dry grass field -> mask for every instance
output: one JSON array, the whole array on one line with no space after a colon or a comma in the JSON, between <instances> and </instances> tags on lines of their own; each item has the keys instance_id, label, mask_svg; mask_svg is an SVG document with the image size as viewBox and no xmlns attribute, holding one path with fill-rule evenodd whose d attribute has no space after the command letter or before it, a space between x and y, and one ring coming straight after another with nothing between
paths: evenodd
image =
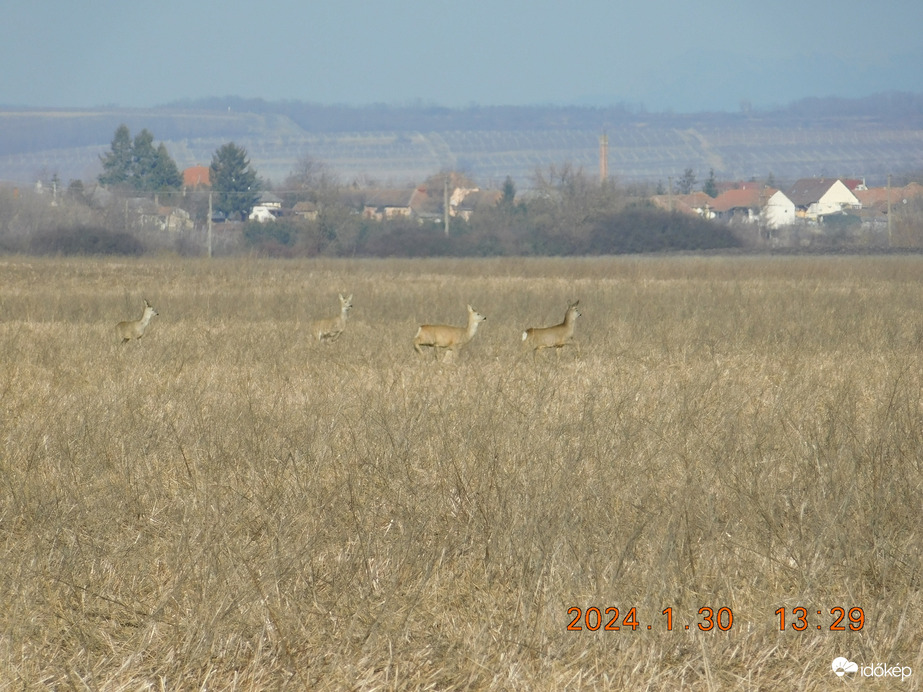
<instances>
[{"instance_id":1,"label":"dry grass field","mask_svg":"<svg viewBox=\"0 0 923 692\"><path fill-rule=\"evenodd\" d=\"M0 260L0 690L284 689L355 690L720 690L914 689L923 674L923 257L745 258L657 258L405 261ZM464 324L468 302L488 317L467 347L447 362L414 353L411 342L420 323ZM523 328L556 324L576 298L582 313L575 332L582 351L520 353ZM335 343L318 343L309 335L311 321L339 313L338 292L354 294L347 329ZM830 663L840 655L858 664L910 667L907 680L834 675ZM158 310L142 340L118 344L115 323L140 316L145 297Z\"/></svg>"}]
</instances>

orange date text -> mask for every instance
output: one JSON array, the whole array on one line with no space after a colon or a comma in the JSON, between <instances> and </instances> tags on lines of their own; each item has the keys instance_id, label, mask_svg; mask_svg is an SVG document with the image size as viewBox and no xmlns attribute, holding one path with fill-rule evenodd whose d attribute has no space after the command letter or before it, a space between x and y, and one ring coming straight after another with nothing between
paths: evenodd
<instances>
[{"instance_id":1,"label":"orange date text","mask_svg":"<svg viewBox=\"0 0 923 692\"><path fill-rule=\"evenodd\" d=\"M567 610L569 621L566 630L571 631L594 631L601 630L611 632L628 630L632 631L643 630L660 630L671 631L675 628L682 630L698 629L702 631L728 631L732 629L734 621L733 611L728 607L715 608L708 606L699 608L695 615L677 621L672 607L665 608L656 616L648 621L639 620L637 607L632 607L622 610L613 606L602 608L594 606L583 608L575 606Z\"/></svg>"}]
</instances>

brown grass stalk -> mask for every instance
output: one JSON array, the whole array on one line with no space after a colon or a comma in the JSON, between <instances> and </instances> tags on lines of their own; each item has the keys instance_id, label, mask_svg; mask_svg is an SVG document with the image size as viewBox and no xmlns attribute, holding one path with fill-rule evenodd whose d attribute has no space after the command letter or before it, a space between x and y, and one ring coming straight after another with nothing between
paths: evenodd
<instances>
[{"instance_id":1,"label":"brown grass stalk","mask_svg":"<svg viewBox=\"0 0 923 692\"><path fill-rule=\"evenodd\" d=\"M642 257L622 259L265 261L3 259L0 289L0 688L169 689L828 689L837 683L832 659L911 666L915 674L901 689L920 684L923 602L920 592L923 478L923 260L917 257L755 258ZM417 358L411 343L419 323L455 317L468 302L491 317L456 360ZM560 321L561 307L580 297L579 349L550 358L518 358L523 326ZM325 348L312 341L309 324L339 290L356 296L348 330ZM160 312L140 341L118 345L113 325L144 297ZM620 608L620 631L568 631L572 608ZM862 631L830 631L835 607L864 609ZM733 611L730 631L699 631L702 607ZM809 614L808 630L791 629L799 605ZM622 622L632 607L640 625L634 632ZM779 632L778 608L786 608L789 627ZM666 631L665 608L673 608L673 631Z\"/></svg>"}]
</instances>

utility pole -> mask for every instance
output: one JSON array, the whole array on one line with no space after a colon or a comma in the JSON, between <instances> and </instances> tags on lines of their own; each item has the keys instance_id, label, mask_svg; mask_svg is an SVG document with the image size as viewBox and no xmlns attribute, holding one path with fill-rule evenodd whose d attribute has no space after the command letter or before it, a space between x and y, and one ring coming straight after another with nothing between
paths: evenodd
<instances>
[{"instance_id":1,"label":"utility pole","mask_svg":"<svg viewBox=\"0 0 923 692\"><path fill-rule=\"evenodd\" d=\"M599 164L600 170L600 183L603 184L608 180L608 151L609 143L607 134L604 132L600 137L600 160Z\"/></svg>"},{"instance_id":2,"label":"utility pole","mask_svg":"<svg viewBox=\"0 0 923 692\"><path fill-rule=\"evenodd\" d=\"M891 197L891 191L892 177L889 173L887 180L887 220L888 242L888 247L891 248L892 244L892 220Z\"/></svg>"},{"instance_id":3,"label":"utility pole","mask_svg":"<svg viewBox=\"0 0 923 692\"><path fill-rule=\"evenodd\" d=\"M210 190L208 197L208 209L207 232L207 249L208 257L212 258L212 235L213 213L213 191Z\"/></svg>"},{"instance_id":4,"label":"utility pole","mask_svg":"<svg viewBox=\"0 0 923 692\"><path fill-rule=\"evenodd\" d=\"M445 176L444 183L444 232L446 237L449 237L449 227L450 223L449 218L450 214L449 193L449 184L448 175Z\"/></svg>"}]
</instances>

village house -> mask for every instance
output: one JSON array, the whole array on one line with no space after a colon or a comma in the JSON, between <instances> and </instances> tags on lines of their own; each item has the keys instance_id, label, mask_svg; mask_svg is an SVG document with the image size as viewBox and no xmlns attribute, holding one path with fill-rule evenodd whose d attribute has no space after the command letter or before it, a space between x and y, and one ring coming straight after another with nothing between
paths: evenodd
<instances>
[{"instance_id":1,"label":"village house","mask_svg":"<svg viewBox=\"0 0 923 692\"><path fill-rule=\"evenodd\" d=\"M902 206L908 204L911 200L923 198L923 185L913 182L903 187L892 187L867 188L855 191L855 195L862 205L862 209L877 214L887 214L889 204L892 209L898 205Z\"/></svg>"},{"instance_id":2,"label":"village house","mask_svg":"<svg viewBox=\"0 0 923 692\"><path fill-rule=\"evenodd\" d=\"M302 201L295 204L292 210L292 214L300 218L312 221L316 220L318 218L319 212L317 205L312 202L306 201Z\"/></svg>"},{"instance_id":3,"label":"village house","mask_svg":"<svg viewBox=\"0 0 923 692\"><path fill-rule=\"evenodd\" d=\"M398 218L413 218L419 221L443 222L446 190L440 189L431 193L424 184L411 190L404 189L376 190L368 197L363 206L363 214L367 219L382 220ZM477 188L453 187L448 197L450 218L458 216L469 220L475 208L491 201L495 204L503 195L499 192L483 192Z\"/></svg>"},{"instance_id":4,"label":"village house","mask_svg":"<svg viewBox=\"0 0 923 692\"><path fill-rule=\"evenodd\" d=\"M191 230L194 225L188 212L180 208L161 205L152 200L145 198L133 198L126 201L126 208L134 213L138 226L142 229L148 229L173 232Z\"/></svg>"},{"instance_id":5,"label":"village house","mask_svg":"<svg viewBox=\"0 0 923 692\"><path fill-rule=\"evenodd\" d=\"M494 190L482 190L477 189L470 190L455 204L451 207L452 215L470 221L471 217L480 210L495 207L503 196L502 192Z\"/></svg>"},{"instance_id":6,"label":"village house","mask_svg":"<svg viewBox=\"0 0 923 692\"><path fill-rule=\"evenodd\" d=\"M857 213L864 228L873 231L885 232L889 225L889 216L900 216L910 203L923 199L923 185L913 182L905 186L889 188L885 187L856 189L855 194L862 206L861 210Z\"/></svg>"},{"instance_id":7,"label":"village house","mask_svg":"<svg viewBox=\"0 0 923 692\"><path fill-rule=\"evenodd\" d=\"M761 189L752 185L750 186L727 190L712 200L710 207L716 218L721 220L753 223L759 221L761 211L768 196L766 192L769 188Z\"/></svg>"},{"instance_id":8,"label":"village house","mask_svg":"<svg viewBox=\"0 0 923 692\"><path fill-rule=\"evenodd\" d=\"M795 205L797 218L816 221L827 215L840 214L849 209L857 210L862 208L861 202L843 181L839 179L821 178L808 178L799 180L788 190L787 196Z\"/></svg>"},{"instance_id":9,"label":"village house","mask_svg":"<svg viewBox=\"0 0 923 692\"><path fill-rule=\"evenodd\" d=\"M793 224L796 219L796 210L794 204L785 193L772 187L756 185L751 183L727 190L713 200L711 206L717 218L722 220L755 223L769 229L777 229Z\"/></svg>"},{"instance_id":10,"label":"village house","mask_svg":"<svg viewBox=\"0 0 923 692\"><path fill-rule=\"evenodd\" d=\"M252 209L248 218L257 221L261 223L274 220L282 215L282 199L270 192L263 192L260 197L257 203Z\"/></svg>"},{"instance_id":11,"label":"village house","mask_svg":"<svg viewBox=\"0 0 923 692\"><path fill-rule=\"evenodd\" d=\"M654 205L666 211L697 215L707 219L715 219L715 214L712 208L713 198L704 192L699 191L686 194L670 194L656 195L650 198Z\"/></svg>"},{"instance_id":12,"label":"village house","mask_svg":"<svg viewBox=\"0 0 923 692\"><path fill-rule=\"evenodd\" d=\"M788 197L785 193L780 190L776 190L773 194L769 196L760 213L760 219L762 224L767 228L775 230L783 227L792 225L796 219L796 211L794 203Z\"/></svg>"},{"instance_id":13,"label":"village house","mask_svg":"<svg viewBox=\"0 0 923 692\"><path fill-rule=\"evenodd\" d=\"M183 184L186 189L197 189L210 187L210 168L207 166L198 165L187 168L183 171Z\"/></svg>"},{"instance_id":14,"label":"village house","mask_svg":"<svg viewBox=\"0 0 923 692\"><path fill-rule=\"evenodd\" d=\"M415 210L419 211L426 196L426 190L422 187L418 187L411 190L403 189L386 189L373 191L366 200L363 206L363 217L379 221L389 219L402 218L409 218L414 215Z\"/></svg>"}]
</instances>

